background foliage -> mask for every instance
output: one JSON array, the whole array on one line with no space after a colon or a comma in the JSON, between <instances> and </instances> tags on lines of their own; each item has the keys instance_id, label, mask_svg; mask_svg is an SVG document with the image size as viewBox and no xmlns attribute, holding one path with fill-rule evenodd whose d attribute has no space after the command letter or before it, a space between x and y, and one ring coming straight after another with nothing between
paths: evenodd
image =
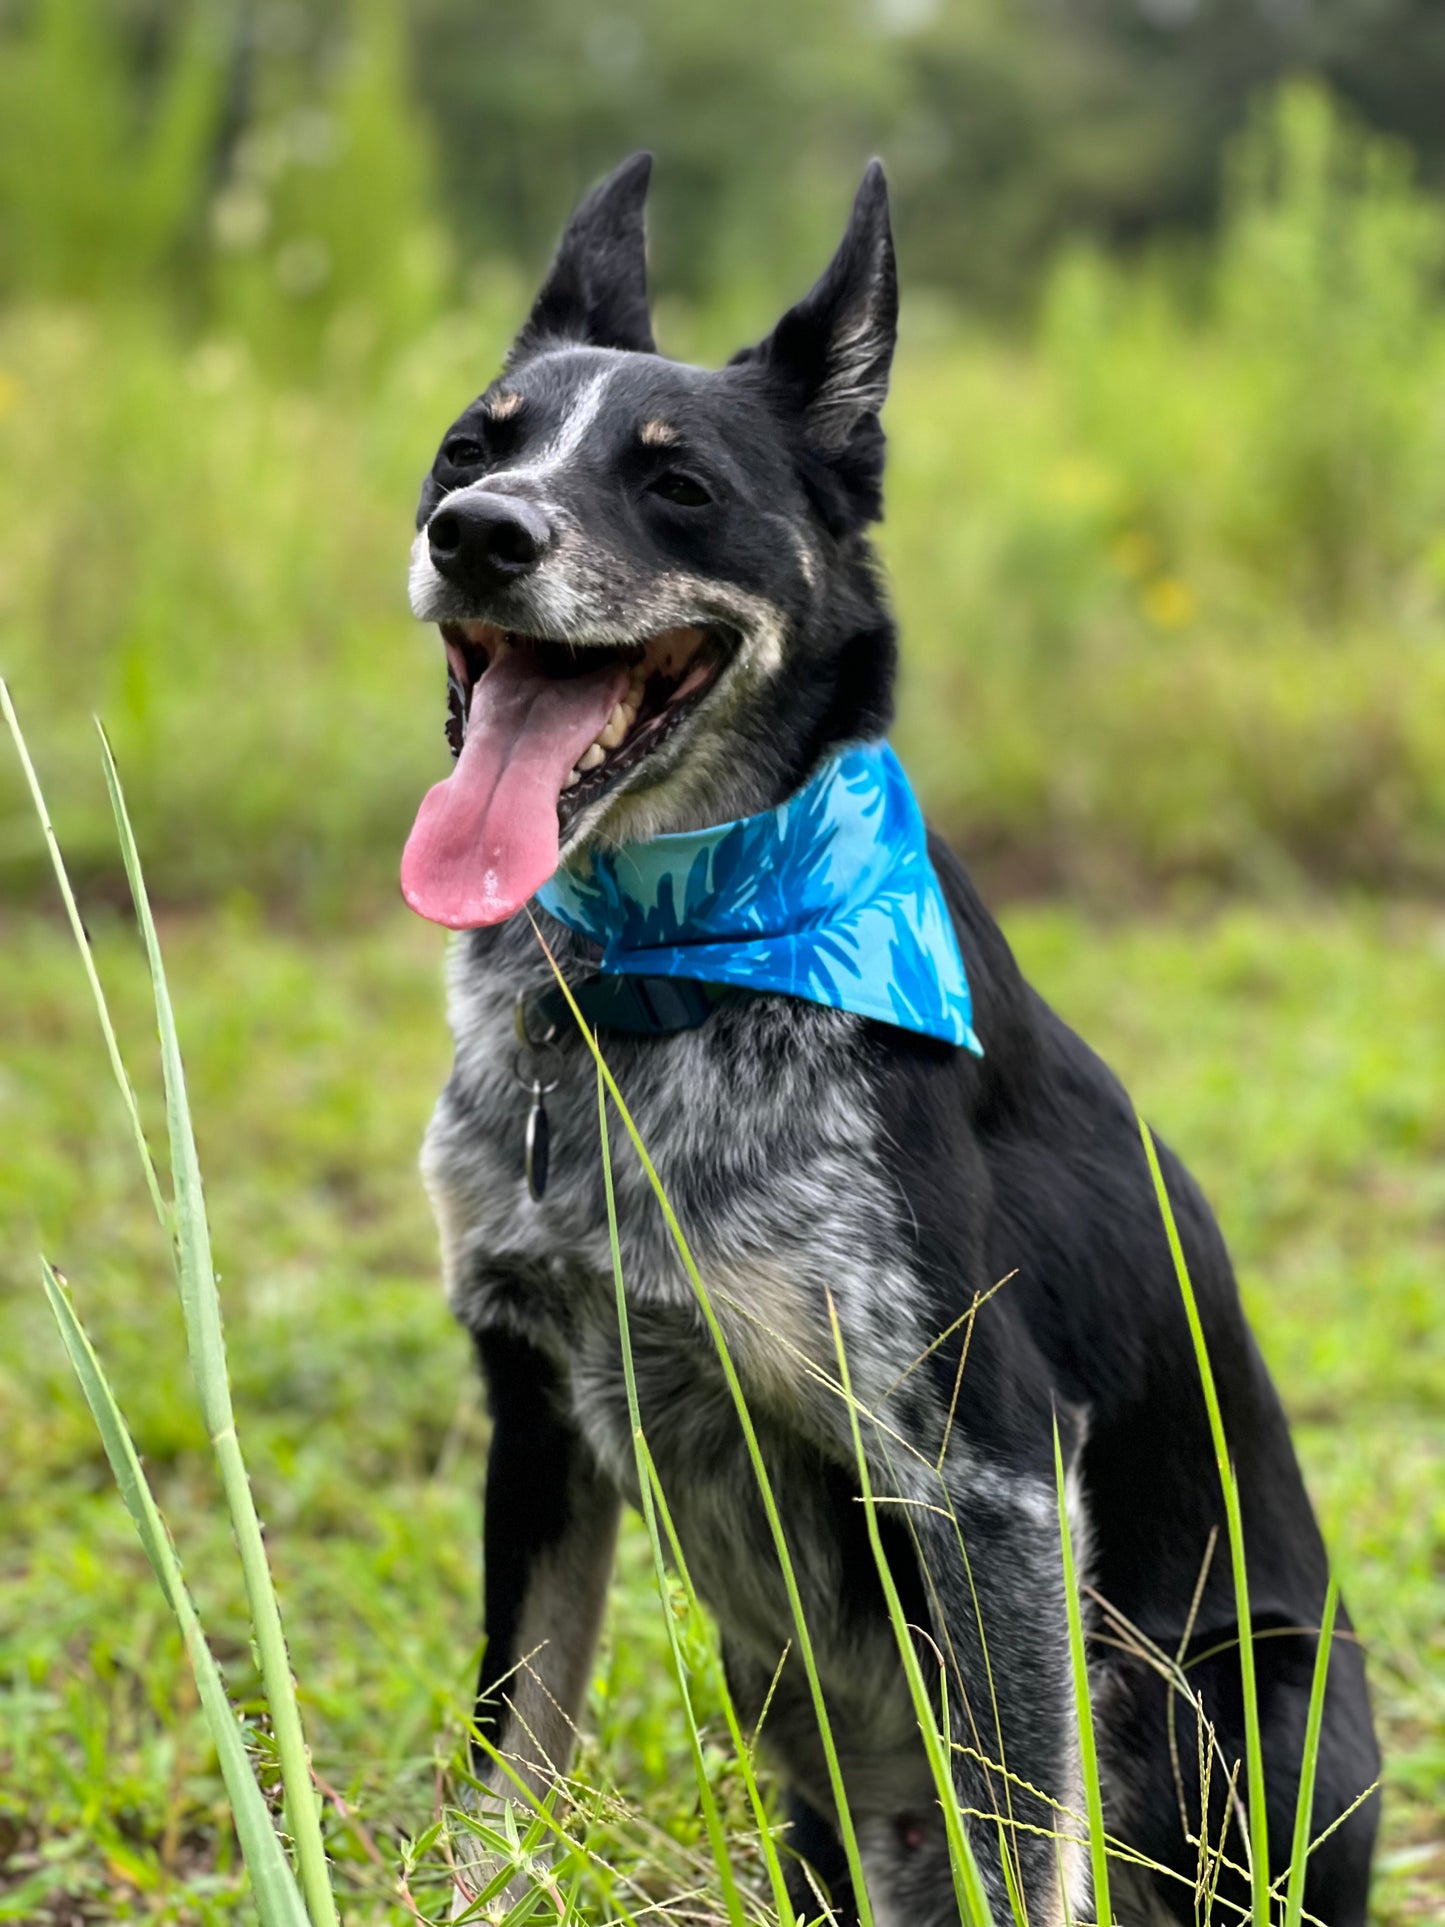
<instances>
[{"instance_id":1,"label":"background foliage","mask_svg":"<svg viewBox=\"0 0 1445 1927\"><path fill-rule=\"evenodd\" d=\"M772 39L797 9L673 10L610 92L603 14L570 37L572 87L553 86L547 6L529 9L500 59L470 51L483 8L400 17L379 0L360 0L320 39L310 14L193 10L145 25L93 0L39 0L12 35L0 85L0 196L12 297L0 309L0 650L53 770L81 869L111 864L103 803L81 807L86 710L104 710L127 768L140 831L172 894L193 900L242 889L323 910L388 888L410 808L435 768L441 681L404 614L401 558L417 475L446 420L489 377L521 305L537 235L552 232L589 165L629 144L585 88L624 121L642 72L677 62L676 138L660 127L658 276L663 338L674 351L719 355L760 332L824 261L875 123L842 113L868 75L915 132L926 114L906 71L943 85L928 50L956 21L797 37L787 58ZM911 208L906 139L898 175L906 324L889 422L894 447L887 552L908 640L901 737L939 814L995 880L1117 898L1180 876L1271 891L1303 878L1419 889L1445 880L1445 360L1445 212L1408 150L1367 127L1312 80L1254 100L1215 163L1219 214L1210 240L1181 241L1162 188L1149 205L1158 244L1125 259L1073 222L1067 247L1030 266L1035 296L1007 325L929 285L945 224ZM818 78L791 167L762 180L746 114L815 47L855 76ZM707 117L686 112L687 87L708 85L717 112L747 110L733 131L751 239L734 249ZM991 188L956 155L934 186L987 207L1024 191L1040 149L1019 135L1020 167ZM465 200L439 197L437 154L478 160ZM447 87L503 89L510 106L478 100L465 138ZM994 22L1004 42L1033 16L1012 10ZM1092 154L1091 122L1062 119ZM751 46L754 81L728 62ZM992 246L1022 270L1027 248Z\"/></svg>"},{"instance_id":2,"label":"background foliage","mask_svg":"<svg viewBox=\"0 0 1445 1927\"><path fill-rule=\"evenodd\" d=\"M105 912L120 879L88 715L109 726L166 931L209 1177L237 1383L323 1767L380 1846L380 1866L333 1808L356 1921L395 1919L395 1840L426 1825L471 1661L478 1421L461 1343L438 1300L412 1151L445 1063L433 938L395 907L396 860L418 798L443 767L441 662L405 612L404 562L417 481L443 426L492 373L562 217L586 180L641 143L658 148L654 264L663 345L714 359L763 332L826 260L866 154L883 151L895 192L906 307L893 399L887 554L906 639L899 744L936 814L994 895L1037 983L1108 1054L1217 1199L1374 1662L1392 1776L1377 1919L1436 1920L1445 1909L1438 1789L1445 1766L1442 1248L1445 1154L1445 201L1445 19L1431 0L851 0L640 1L584 10L572 0L185 4L143 0L0 0L0 652L139 1055L146 1035L134 955ZM0 1585L0 1921L229 1920L243 1892L209 1747L38 1296L37 1244L70 1272L217 1629L234 1622L220 1525L172 1316L14 765L0 758ZM592 1702L585 1770L646 1804L608 1843L664 1894L698 1841L634 1542ZM255 1696L241 1645L224 1654L237 1693Z\"/></svg>"}]
</instances>

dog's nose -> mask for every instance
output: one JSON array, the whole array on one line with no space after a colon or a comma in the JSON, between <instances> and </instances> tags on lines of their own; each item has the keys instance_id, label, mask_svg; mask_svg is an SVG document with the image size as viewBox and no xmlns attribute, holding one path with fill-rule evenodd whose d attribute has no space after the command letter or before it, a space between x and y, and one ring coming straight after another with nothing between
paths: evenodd
<instances>
[{"instance_id":1,"label":"dog's nose","mask_svg":"<svg viewBox=\"0 0 1445 1927\"><path fill-rule=\"evenodd\" d=\"M427 530L430 557L442 576L462 587L479 590L495 588L534 569L550 543L552 530L544 513L533 503L499 494L478 491L463 493L444 505L430 520Z\"/></svg>"}]
</instances>

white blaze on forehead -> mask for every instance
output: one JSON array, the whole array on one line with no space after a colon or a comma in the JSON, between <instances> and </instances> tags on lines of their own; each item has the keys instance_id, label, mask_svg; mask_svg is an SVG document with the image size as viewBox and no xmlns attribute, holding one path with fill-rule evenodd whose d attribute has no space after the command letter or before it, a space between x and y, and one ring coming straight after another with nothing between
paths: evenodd
<instances>
[{"instance_id":1,"label":"white blaze on forehead","mask_svg":"<svg viewBox=\"0 0 1445 1927\"><path fill-rule=\"evenodd\" d=\"M607 387L615 370L609 369L594 375L578 389L565 416L553 434L529 462L500 470L481 479L474 487L487 487L522 479L530 480L552 473L574 455L599 414Z\"/></svg>"}]
</instances>

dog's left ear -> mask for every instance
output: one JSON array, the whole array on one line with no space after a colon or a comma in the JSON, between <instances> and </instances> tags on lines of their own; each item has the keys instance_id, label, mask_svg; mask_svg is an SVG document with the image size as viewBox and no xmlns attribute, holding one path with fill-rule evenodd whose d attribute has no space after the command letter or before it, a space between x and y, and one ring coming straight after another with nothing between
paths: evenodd
<instances>
[{"instance_id":1,"label":"dog's left ear","mask_svg":"<svg viewBox=\"0 0 1445 1927\"><path fill-rule=\"evenodd\" d=\"M885 399L896 338L898 303L896 267L889 218L887 187L881 162L873 160L864 175L843 240L827 269L809 294L785 314L767 340L735 359L764 365L779 396L800 411L807 439L824 457L844 455L862 427L865 441L875 441L881 468L881 437L875 422Z\"/></svg>"},{"instance_id":2,"label":"dog's left ear","mask_svg":"<svg viewBox=\"0 0 1445 1927\"><path fill-rule=\"evenodd\" d=\"M571 217L547 277L507 359L509 366L551 343L573 343L655 353L648 302L643 211L652 167L652 154L644 151L630 157L587 194Z\"/></svg>"}]
</instances>

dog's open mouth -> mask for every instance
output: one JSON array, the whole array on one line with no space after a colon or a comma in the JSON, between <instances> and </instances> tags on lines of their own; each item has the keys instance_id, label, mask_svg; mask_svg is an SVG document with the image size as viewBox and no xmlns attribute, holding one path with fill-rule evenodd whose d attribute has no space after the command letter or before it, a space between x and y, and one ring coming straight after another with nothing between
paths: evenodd
<instances>
[{"instance_id":1,"label":"dog's open mouth","mask_svg":"<svg viewBox=\"0 0 1445 1927\"><path fill-rule=\"evenodd\" d=\"M513 633L486 622L468 621L442 625L448 665L448 740L457 759L455 771L425 797L402 860L402 893L418 913L455 929L500 922L521 906L558 867L561 833L583 810L657 749L714 686L733 652L729 636L693 625L670 628L637 643L579 646Z\"/></svg>"},{"instance_id":2,"label":"dog's open mouth","mask_svg":"<svg viewBox=\"0 0 1445 1927\"><path fill-rule=\"evenodd\" d=\"M561 681L586 676L605 666L627 669L627 691L616 701L603 726L567 773L559 799L559 820L562 828L610 785L658 747L715 682L728 654L723 638L699 627L672 627L638 643L579 647L502 630L486 621L442 625L448 668L447 740L455 757L462 755L475 685L502 655L520 649L543 678Z\"/></svg>"}]
</instances>

